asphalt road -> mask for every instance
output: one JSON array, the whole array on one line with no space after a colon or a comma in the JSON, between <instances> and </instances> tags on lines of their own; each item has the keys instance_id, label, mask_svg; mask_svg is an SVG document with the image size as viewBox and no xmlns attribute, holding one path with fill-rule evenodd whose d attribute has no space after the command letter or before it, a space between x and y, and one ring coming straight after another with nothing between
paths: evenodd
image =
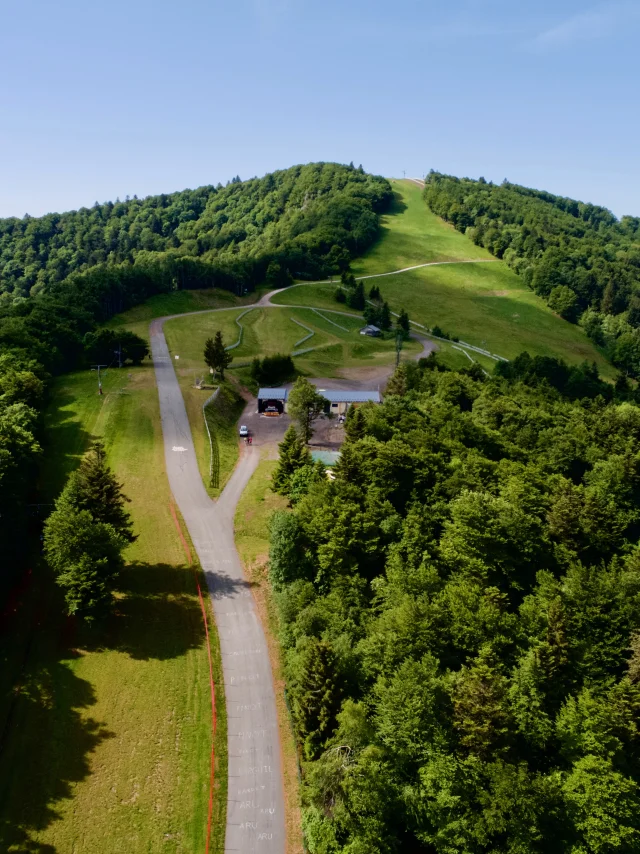
<instances>
[{"instance_id":1,"label":"asphalt road","mask_svg":"<svg viewBox=\"0 0 640 854\"><path fill-rule=\"evenodd\" d=\"M219 500L214 503L207 494L199 472L186 410L162 329L165 318L151 322L151 346L159 395L167 472L172 493L186 523L205 575L212 600L221 649L228 722L228 798L225 852L285 854L284 799L278 724L272 675L264 633L258 616L249 584L245 578L234 540L234 514L237 503L259 461L260 445L242 446L240 459ZM255 405L248 404L246 419L253 422Z\"/></svg>"},{"instance_id":2,"label":"asphalt road","mask_svg":"<svg viewBox=\"0 0 640 854\"><path fill-rule=\"evenodd\" d=\"M258 416L253 402L246 407L240 422L248 425L255 438L251 446L243 445L238 463L218 502L212 501L204 488L196 460L188 417L163 331L164 322L180 314L157 319L150 324L151 347L159 395L166 468L172 493L187 526L207 581L220 640L228 720L228 798L225 852L284 854L286 844L281 753L273 680L264 632L235 546L234 535L235 508L259 461L260 445L280 440L289 422L288 416L267 420ZM264 295L253 307L268 307L277 290ZM417 334L424 348L420 356L428 354L437 345ZM222 309L206 309L185 314L213 313ZM350 313L324 309L326 313L346 315ZM296 306L274 306L288 309Z\"/></svg>"}]
</instances>

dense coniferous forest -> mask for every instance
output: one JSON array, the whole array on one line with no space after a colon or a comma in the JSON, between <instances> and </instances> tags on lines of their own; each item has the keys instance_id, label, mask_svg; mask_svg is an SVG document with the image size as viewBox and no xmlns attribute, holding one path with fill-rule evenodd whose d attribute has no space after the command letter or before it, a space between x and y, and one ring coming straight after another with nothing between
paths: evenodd
<instances>
[{"instance_id":1,"label":"dense coniferous forest","mask_svg":"<svg viewBox=\"0 0 640 854\"><path fill-rule=\"evenodd\" d=\"M291 436L273 483L289 494L293 509L275 514L271 528L270 573L279 606L289 694L302 757L305 833L311 854L452 854L456 852L503 854L598 854L640 851L640 409L620 396L604 400L602 383L591 369L566 370L556 389L546 379L550 364L524 356L501 377L486 378L476 367L460 372L443 371L432 358L398 369L382 406L366 405L347 416L347 439L332 482L321 476L305 454L291 454Z\"/></svg>"},{"instance_id":2,"label":"dense coniferous forest","mask_svg":"<svg viewBox=\"0 0 640 854\"><path fill-rule=\"evenodd\" d=\"M0 220L0 552L3 556L0 595L21 567L27 552L28 504L37 501L36 481L41 451L41 413L50 376L81 367L114 351L114 342L107 331L96 333L97 325L152 295L181 288L219 287L243 294L265 280L273 286L288 284L294 275L307 276L341 271L348 265L351 254L365 249L378 235L378 215L392 198L389 182L352 166L322 163L296 167L245 182L235 179L226 187L206 187L192 191L104 204L70 213ZM123 344L123 358L135 363L145 356L145 344L131 334Z\"/></svg>"},{"instance_id":3,"label":"dense coniferous forest","mask_svg":"<svg viewBox=\"0 0 640 854\"><path fill-rule=\"evenodd\" d=\"M431 209L509 265L540 295L547 300L552 309L571 322L579 322L595 343L603 347L615 365L631 376L640 377L640 218L627 216L619 220L607 209L504 182L500 186L480 180L462 179L431 172L426 180L425 199Z\"/></svg>"}]
</instances>

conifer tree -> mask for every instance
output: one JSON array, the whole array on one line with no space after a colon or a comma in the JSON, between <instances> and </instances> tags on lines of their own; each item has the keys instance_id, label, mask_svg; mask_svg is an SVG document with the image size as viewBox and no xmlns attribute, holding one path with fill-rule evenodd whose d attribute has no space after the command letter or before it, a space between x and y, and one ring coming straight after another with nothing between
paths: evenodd
<instances>
[{"instance_id":1,"label":"conifer tree","mask_svg":"<svg viewBox=\"0 0 640 854\"><path fill-rule=\"evenodd\" d=\"M400 312L396 322L397 329L402 332L404 338L408 338L410 331L410 323L408 314L403 307Z\"/></svg>"},{"instance_id":2,"label":"conifer tree","mask_svg":"<svg viewBox=\"0 0 640 854\"><path fill-rule=\"evenodd\" d=\"M340 708L340 691L336 679L335 656L329 643L312 638L308 640L300 655L296 679L297 683L293 711L300 737L304 744L305 755L309 759L314 758L332 733L336 724L336 716Z\"/></svg>"},{"instance_id":3,"label":"conifer tree","mask_svg":"<svg viewBox=\"0 0 640 854\"><path fill-rule=\"evenodd\" d=\"M359 439L364 435L366 426L366 420L360 408L352 406L348 410L345 422L345 432L348 439L352 441L355 441Z\"/></svg>"},{"instance_id":4,"label":"conifer tree","mask_svg":"<svg viewBox=\"0 0 640 854\"><path fill-rule=\"evenodd\" d=\"M132 522L124 504L130 501L122 492L122 486L117 480L107 464L105 448L101 441L97 440L92 443L88 452L83 459L77 471L72 473L59 500L67 506L71 505L75 511L88 511L94 520L111 525L117 533L129 542L135 541L136 537L132 532Z\"/></svg>"},{"instance_id":5,"label":"conifer tree","mask_svg":"<svg viewBox=\"0 0 640 854\"><path fill-rule=\"evenodd\" d=\"M499 755L506 745L509 737L510 717L506 700L507 682L495 666L490 650L484 647L470 668L462 668L459 674L453 697L454 713L454 725L459 734L460 744L470 752L485 759L492 755Z\"/></svg>"},{"instance_id":6,"label":"conifer tree","mask_svg":"<svg viewBox=\"0 0 640 854\"><path fill-rule=\"evenodd\" d=\"M205 364L214 371L217 369L217 357L216 350L213 339L210 337L205 340L204 357Z\"/></svg>"},{"instance_id":7,"label":"conifer tree","mask_svg":"<svg viewBox=\"0 0 640 854\"><path fill-rule=\"evenodd\" d=\"M383 330L388 331L391 327L391 314L389 306L387 302L385 301L382 306L379 317L380 319L380 326Z\"/></svg>"},{"instance_id":8,"label":"conifer tree","mask_svg":"<svg viewBox=\"0 0 640 854\"><path fill-rule=\"evenodd\" d=\"M224 371L233 360L233 356L225 348L221 331L217 330L214 340L210 338L205 342L204 357L205 363L216 372L220 373L220 378L224 380Z\"/></svg>"},{"instance_id":9,"label":"conifer tree","mask_svg":"<svg viewBox=\"0 0 640 854\"><path fill-rule=\"evenodd\" d=\"M95 441L76 472L72 473L65 488L55 503L55 509L45 523L44 548L46 559L56 576L56 581L64 590L68 613L91 620L106 613L112 601L112 591L117 577L123 566L122 552L127 545L135 540L129 515L124 506L127 499L122 492L122 488L107 465L104 447L101 442Z\"/></svg>"},{"instance_id":10,"label":"conifer tree","mask_svg":"<svg viewBox=\"0 0 640 854\"><path fill-rule=\"evenodd\" d=\"M347 298L348 305L352 308L360 311L364 310L366 304L364 288L362 281L354 281L355 283Z\"/></svg>"},{"instance_id":11,"label":"conifer tree","mask_svg":"<svg viewBox=\"0 0 640 854\"><path fill-rule=\"evenodd\" d=\"M292 424L288 429L282 441L279 445L279 462L273 476L272 489L282 495L288 495L292 475L303 466L312 464L311 456L308 450L299 437L295 428Z\"/></svg>"},{"instance_id":12,"label":"conifer tree","mask_svg":"<svg viewBox=\"0 0 640 854\"><path fill-rule=\"evenodd\" d=\"M401 363L396 369L394 373L390 378L387 384L386 391L387 395L395 395L402 396L406 394L408 385L407 380L407 366Z\"/></svg>"}]
</instances>

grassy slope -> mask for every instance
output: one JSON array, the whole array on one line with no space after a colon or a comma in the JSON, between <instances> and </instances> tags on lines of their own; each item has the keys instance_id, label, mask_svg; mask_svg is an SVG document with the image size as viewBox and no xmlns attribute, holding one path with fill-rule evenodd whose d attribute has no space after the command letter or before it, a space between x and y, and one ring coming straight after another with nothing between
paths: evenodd
<instances>
[{"instance_id":1,"label":"grassy slope","mask_svg":"<svg viewBox=\"0 0 640 854\"><path fill-rule=\"evenodd\" d=\"M382 238L363 256L355 261L352 266L355 275L364 275L388 272L392 270L430 262L457 260L485 260L493 258L490 253L465 238L451 226L432 213L422 201L422 190L410 181L392 181L396 194L395 203L390 214L384 217L382 223Z\"/></svg>"},{"instance_id":2,"label":"grassy slope","mask_svg":"<svg viewBox=\"0 0 640 854\"><path fill-rule=\"evenodd\" d=\"M55 616L60 603L50 600L36 619L37 625L12 717L21 724L11 728L0 763L0 838L2 851L36 850L41 854L146 852L204 852L209 773L210 705L207 656L201 614L192 572L188 569L169 509L169 489L165 474L157 394L151 367L128 372L112 372L105 377L106 396L101 399L95 393L95 377L87 373L70 375L59 380L48 416L49 455L42 488L53 499L93 434L105 437L111 463L125 487L139 540L127 550L128 566L121 579L117 614L96 634ZM226 801L226 741L223 691L214 630L214 653L218 691L217 780L214 850L222 850ZM127 394L114 393L125 384Z\"/></svg>"},{"instance_id":3,"label":"grassy slope","mask_svg":"<svg viewBox=\"0 0 640 854\"><path fill-rule=\"evenodd\" d=\"M270 490L271 477L277 462L263 459L254 473L237 507L235 517L235 534L237 547L247 575L254 585L254 593L263 623L269 626L269 650L276 687L276 697L282 749L285 799L286 803L285 812L287 836L287 854L302 854L303 849L300 816L300 802L297 753L289 715L284 698L284 683L279 645L276 639L278 635L278 620L267 573L268 545L268 521L273 511L286 507L286 500Z\"/></svg>"},{"instance_id":4,"label":"grassy slope","mask_svg":"<svg viewBox=\"0 0 640 854\"><path fill-rule=\"evenodd\" d=\"M253 302L258 296L255 292L240 298L225 290L212 288L199 290L184 290L153 296L143 303L128 310L114 317L108 325L113 328L119 327L151 320L158 317L214 308L224 308L244 305Z\"/></svg>"},{"instance_id":5,"label":"grassy slope","mask_svg":"<svg viewBox=\"0 0 640 854\"><path fill-rule=\"evenodd\" d=\"M436 325L470 343L511 358L526 349L533 354L561 356L570 362L596 361L602 374L611 378L616 373L578 327L559 318L501 261L482 264L465 264L429 267L375 280L383 296L397 312L403 306L413 319L429 327ZM384 218L382 239L365 256L353 264L355 275L368 275L434 261L491 258L489 254L431 213L423 202L420 188L408 182L394 181L397 198L395 210ZM302 286L290 289L273 300L281 304L308 304L333 307L332 288L324 286Z\"/></svg>"}]
</instances>

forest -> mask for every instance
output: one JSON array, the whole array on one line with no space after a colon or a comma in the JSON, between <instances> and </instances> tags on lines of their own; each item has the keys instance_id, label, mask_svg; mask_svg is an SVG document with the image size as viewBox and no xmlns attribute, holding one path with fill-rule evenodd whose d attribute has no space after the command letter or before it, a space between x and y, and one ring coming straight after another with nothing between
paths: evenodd
<instances>
[{"instance_id":1,"label":"forest","mask_svg":"<svg viewBox=\"0 0 640 854\"><path fill-rule=\"evenodd\" d=\"M3 556L0 589L1 598L27 560L29 536L37 532L38 519L29 519L29 505L38 503L37 480L42 451L42 416L51 377L102 360L122 362L138 363L146 354L146 344L131 333L110 333L96 328L117 313L138 304L154 294L182 288L218 287L242 294L265 282L272 287L289 284L291 277L343 271L354 252L362 252L378 235L379 214L391 200L391 187L385 179L366 174L361 168L325 163L295 167L243 183L237 178L226 187L206 187L192 191L104 204L70 213L0 220L0 550Z\"/></svg>"},{"instance_id":2,"label":"forest","mask_svg":"<svg viewBox=\"0 0 640 854\"><path fill-rule=\"evenodd\" d=\"M104 265L111 268L129 265L153 275L163 290L168 280L180 287L210 287L217 276L236 278L244 288L263 281L270 261L282 266L282 276L316 276L345 267L352 253L362 253L378 235L378 214L386 209L392 197L389 183L358 168L328 163L316 163L292 168L242 182L238 177L224 187L207 186L175 193L103 203L68 213L0 220L0 292L6 302L44 292L73 275Z\"/></svg>"},{"instance_id":3,"label":"forest","mask_svg":"<svg viewBox=\"0 0 640 854\"><path fill-rule=\"evenodd\" d=\"M612 362L629 376L640 378L640 218L627 216L619 220L605 208L531 189L505 181L498 185L479 179L458 178L431 172L426 179L424 197L430 209L496 256L502 259L560 315L570 322L579 323L596 344L602 347Z\"/></svg>"},{"instance_id":4,"label":"forest","mask_svg":"<svg viewBox=\"0 0 640 854\"><path fill-rule=\"evenodd\" d=\"M523 356L501 376L487 377L476 366L457 372L443 369L433 357L397 369L382 405L367 404L347 415L347 439L331 482L287 436L273 488L288 495L291 506L272 517L269 570L279 612L289 697L298 739L302 769L305 835L310 854L451 854L456 851L501 854L598 854L640 851L640 502L640 411L618 391L601 394L604 385L590 365L572 369ZM553 367L563 378L553 386L547 377Z\"/></svg>"}]
</instances>

